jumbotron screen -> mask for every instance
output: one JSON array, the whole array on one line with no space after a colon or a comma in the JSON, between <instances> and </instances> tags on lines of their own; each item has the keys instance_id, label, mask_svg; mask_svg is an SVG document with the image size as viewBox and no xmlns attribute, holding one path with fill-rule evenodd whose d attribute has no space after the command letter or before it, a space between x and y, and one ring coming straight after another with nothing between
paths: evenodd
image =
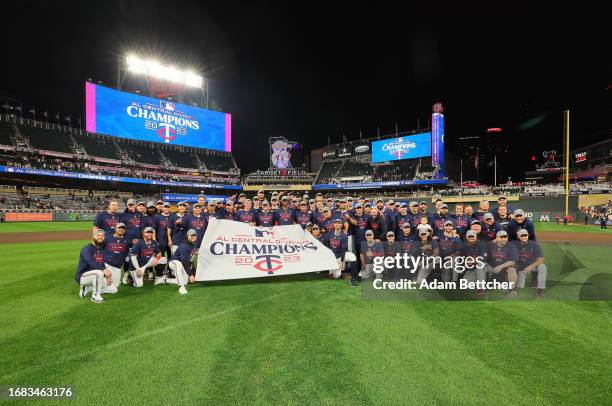
<instances>
[{"instance_id":1,"label":"jumbotron screen","mask_svg":"<svg viewBox=\"0 0 612 406\"><path fill-rule=\"evenodd\" d=\"M153 98L141 96L86 82L86 131L150 142L156 142L225 151L231 151L231 114L224 113Z\"/></svg>"},{"instance_id":2,"label":"jumbotron screen","mask_svg":"<svg viewBox=\"0 0 612 406\"><path fill-rule=\"evenodd\" d=\"M431 156L431 132L411 136L395 138L372 142L372 162L374 163L398 160L422 157L427 156Z\"/></svg>"}]
</instances>

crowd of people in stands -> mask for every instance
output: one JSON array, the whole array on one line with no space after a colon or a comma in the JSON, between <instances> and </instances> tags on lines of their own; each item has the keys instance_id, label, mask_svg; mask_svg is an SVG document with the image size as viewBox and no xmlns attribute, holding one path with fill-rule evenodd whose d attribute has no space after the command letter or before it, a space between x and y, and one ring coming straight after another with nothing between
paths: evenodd
<instances>
[{"instance_id":1,"label":"crowd of people in stands","mask_svg":"<svg viewBox=\"0 0 612 406\"><path fill-rule=\"evenodd\" d=\"M508 280L507 297L517 296L518 290L525 287L526 277L531 274L537 297L544 297L547 271L542 250L536 239L535 227L522 210L510 208L505 197L501 195L492 209L486 199L474 205L458 203L452 212L442 199L437 199L432 209L427 201L394 202L381 199L368 200L363 197L324 197L320 192L312 198L292 192L274 192L267 196L262 189L249 199L244 192L227 200L208 200L201 194L193 205L186 201L178 202L176 212L172 214L170 203L161 200L148 202L131 199L126 202L126 208L122 213L119 200L111 199L107 209L95 216L93 241L81 251L76 278L81 298L92 294L92 301L102 303L104 293L117 293L121 283L139 288L149 278L156 285L170 284L179 286L179 293L187 294L186 286L195 281L194 261L211 218L241 222L260 227L297 224L332 251L338 262L338 267L329 271L329 279L348 279L353 287L362 279L387 277L393 280L405 277L417 283L429 280L449 282L462 279L475 284L475 296L484 297L486 293L485 283L492 278ZM398 256L423 258L421 265L403 274L392 267L378 273L373 266L381 259ZM475 262L482 261L482 266L449 268L437 264L459 257Z\"/></svg>"}]
</instances>

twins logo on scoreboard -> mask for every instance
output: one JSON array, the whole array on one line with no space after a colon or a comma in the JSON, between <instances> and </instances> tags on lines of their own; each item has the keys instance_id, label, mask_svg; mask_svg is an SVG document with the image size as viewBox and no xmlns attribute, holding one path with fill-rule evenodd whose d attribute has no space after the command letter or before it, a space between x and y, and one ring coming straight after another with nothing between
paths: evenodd
<instances>
[{"instance_id":1,"label":"twins logo on scoreboard","mask_svg":"<svg viewBox=\"0 0 612 406\"><path fill-rule=\"evenodd\" d=\"M189 129L198 130L201 124L191 116L176 110L176 104L163 100L159 100L159 107L151 103L146 103L142 105L136 102L131 103L127 108L127 114L131 117L144 119L144 127L148 130L152 130L167 143L176 139L177 135L187 135Z\"/></svg>"},{"instance_id":2,"label":"twins logo on scoreboard","mask_svg":"<svg viewBox=\"0 0 612 406\"><path fill-rule=\"evenodd\" d=\"M410 150L416 148L416 143L412 141L406 141L402 138L398 138L390 142L383 145L382 150L388 153L393 156L397 159L402 159L402 157L410 152Z\"/></svg>"}]
</instances>

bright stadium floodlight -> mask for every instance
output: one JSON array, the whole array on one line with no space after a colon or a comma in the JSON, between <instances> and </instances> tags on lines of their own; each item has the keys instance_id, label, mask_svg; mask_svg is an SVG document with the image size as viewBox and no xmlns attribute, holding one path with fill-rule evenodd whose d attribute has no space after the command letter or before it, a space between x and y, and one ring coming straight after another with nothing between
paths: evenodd
<instances>
[{"instance_id":1,"label":"bright stadium floodlight","mask_svg":"<svg viewBox=\"0 0 612 406\"><path fill-rule=\"evenodd\" d=\"M128 71L149 76L168 81L182 84L191 87L201 88L203 83L203 78L191 71L183 71L172 66L168 67L163 65L159 62L154 60L146 60L134 55L128 55L126 59Z\"/></svg>"}]
</instances>

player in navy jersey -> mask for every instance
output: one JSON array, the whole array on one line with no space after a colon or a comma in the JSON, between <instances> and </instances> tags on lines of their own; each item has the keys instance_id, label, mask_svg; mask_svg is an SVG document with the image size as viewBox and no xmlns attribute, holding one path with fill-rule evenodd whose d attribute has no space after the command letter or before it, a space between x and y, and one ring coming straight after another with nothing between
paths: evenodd
<instances>
[{"instance_id":1,"label":"player in navy jersey","mask_svg":"<svg viewBox=\"0 0 612 406\"><path fill-rule=\"evenodd\" d=\"M255 212L252 208L251 200L246 199L244 202L244 206L242 210L240 210L235 213L234 220L240 222L247 223L251 225L255 225Z\"/></svg>"},{"instance_id":2,"label":"player in navy jersey","mask_svg":"<svg viewBox=\"0 0 612 406\"><path fill-rule=\"evenodd\" d=\"M486 228L484 232L486 233L488 239L491 241L495 240L497 233L503 229L499 223L495 222L493 213L486 212L483 217Z\"/></svg>"},{"instance_id":3,"label":"player in navy jersey","mask_svg":"<svg viewBox=\"0 0 612 406\"><path fill-rule=\"evenodd\" d=\"M398 248L398 244L395 240L395 233L392 231L388 231L386 234L386 241L382 242L384 251L385 258L394 258L397 253L399 252ZM394 266L386 267L383 273L383 277L388 280L397 280L397 268Z\"/></svg>"},{"instance_id":4,"label":"player in navy jersey","mask_svg":"<svg viewBox=\"0 0 612 406\"><path fill-rule=\"evenodd\" d=\"M117 223L116 226L115 233L104 240L104 258L105 268L111 272L112 285L108 285L113 292L101 292L104 293L116 293L121 281L121 268L127 263L126 260L128 258L129 248L131 245L125 236L126 232L126 225L122 223ZM127 270L126 273L130 273Z\"/></svg>"},{"instance_id":5,"label":"player in navy jersey","mask_svg":"<svg viewBox=\"0 0 612 406\"><path fill-rule=\"evenodd\" d=\"M228 200L225 204L225 208L223 212L223 219L228 220L234 220L234 213L235 215L234 209L234 205L232 200Z\"/></svg>"},{"instance_id":6,"label":"player in navy jersey","mask_svg":"<svg viewBox=\"0 0 612 406\"><path fill-rule=\"evenodd\" d=\"M458 203L455 207L455 213L449 216L451 220L453 220L455 224L455 228L459 237L463 239L466 233L470 226L471 219L464 212L464 204Z\"/></svg>"},{"instance_id":7,"label":"player in navy jersey","mask_svg":"<svg viewBox=\"0 0 612 406\"><path fill-rule=\"evenodd\" d=\"M157 214L157 220L156 239L160 247L161 255L166 257L168 261L172 254L172 251L170 241L169 222L171 213L170 212L170 203L164 202L162 205L161 213ZM174 283L175 281L171 273L167 273L163 278L165 283Z\"/></svg>"},{"instance_id":8,"label":"player in navy jersey","mask_svg":"<svg viewBox=\"0 0 612 406\"><path fill-rule=\"evenodd\" d=\"M508 235L510 240L513 241L519 239L517 234L520 229L524 229L528 232L529 240L536 241L535 228L531 220L527 219L523 210L519 209L514 211L514 219L509 222L507 228Z\"/></svg>"},{"instance_id":9,"label":"player in navy jersey","mask_svg":"<svg viewBox=\"0 0 612 406\"><path fill-rule=\"evenodd\" d=\"M509 243L507 231L501 230L496 233L496 238L489 246L488 262L490 266L490 271L494 277L503 276L510 282L512 287L506 292L506 296L516 296L516 288L517 276L516 265L518 261L518 253L516 247L513 243Z\"/></svg>"},{"instance_id":10,"label":"player in navy jersey","mask_svg":"<svg viewBox=\"0 0 612 406\"><path fill-rule=\"evenodd\" d=\"M500 213L499 212L499 211L501 207L505 207L506 211L506 213L513 213L514 209L511 206L507 205L507 199L504 195L498 197L498 204L496 208L490 211L495 215Z\"/></svg>"},{"instance_id":11,"label":"player in navy jersey","mask_svg":"<svg viewBox=\"0 0 612 406\"><path fill-rule=\"evenodd\" d=\"M487 200L481 200L479 204L479 209L474 213L472 217L475 219L480 221L481 223L484 222L484 215L485 213L489 213L489 201Z\"/></svg>"},{"instance_id":12,"label":"player in navy jersey","mask_svg":"<svg viewBox=\"0 0 612 406\"><path fill-rule=\"evenodd\" d=\"M338 262L338 268L329 270L329 277L337 279L341 277L341 272L344 267L344 256L348 249L348 235L342 231L342 219L336 218L333 222L333 230L329 232L325 240L326 245L332 250Z\"/></svg>"},{"instance_id":13,"label":"player in navy jersey","mask_svg":"<svg viewBox=\"0 0 612 406\"><path fill-rule=\"evenodd\" d=\"M488 261L488 242L479 240L475 231L470 229L466 233L466 239L463 243L460 250L460 255L471 262L476 263L478 258L482 261ZM476 266L471 269L466 269L462 274L464 279L470 282L482 281L486 281L486 269L483 267ZM481 289L477 290L475 295L478 297L484 296L485 291Z\"/></svg>"},{"instance_id":14,"label":"player in navy jersey","mask_svg":"<svg viewBox=\"0 0 612 406\"><path fill-rule=\"evenodd\" d=\"M530 235L527 229L518 229L517 234L519 240L515 243L518 251L517 276L517 288L520 289L524 288L527 274L532 273L532 281L537 281L537 290L536 294L539 298L543 298L546 285L547 272L547 268L545 264L542 250L539 244L535 241L529 239Z\"/></svg>"},{"instance_id":15,"label":"player in navy jersey","mask_svg":"<svg viewBox=\"0 0 612 406\"><path fill-rule=\"evenodd\" d=\"M410 217L408 214L408 208L407 204L404 203L400 205L399 210L396 216L395 223L396 221L396 236L399 236L402 232L404 224L409 224L410 226Z\"/></svg>"},{"instance_id":16,"label":"player in navy jersey","mask_svg":"<svg viewBox=\"0 0 612 406\"><path fill-rule=\"evenodd\" d=\"M420 248L420 243L419 238L411 233L411 225L407 223L402 226L402 232L396 238L398 246L398 252L403 255L412 256L418 256L417 252ZM414 273L409 272L409 269L403 268L398 271L398 279L409 278L415 279L416 277Z\"/></svg>"},{"instance_id":17,"label":"player in navy jersey","mask_svg":"<svg viewBox=\"0 0 612 406\"><path fill-rule=\"evenodd\" d=\"M507 206L500 206L496 211L494 214L495 221L500 224L503 230L507 230L507 227L510 221L512 220L507 210Z\"/></svg>"},{"instance_id":18,"label":"player in navy jersey","mask_svg":"<svg viewBox=\"0 0 612 406\"><path fill-rule=\"evenodd\" d=\"M447 219L443 224L443 230L439 230L436 235L439 247L439 254L443 261L449 257L454 257L458 256L461 245L461 241L454 227L453 220ZM451 275L452 270L443 268L441 271L442 281L450 281ZM453 274L452 276L456 279L456 274Z\"/></svg>"},{"instance_id":19,"label":"player in navy jersey","mask_svg":"<svg viewBox=\"0 0 612 406\"><path fill-rule=\"evenodd\" d=\"M319 224L321 228L325 230L325 232L329 232L333 230L334 226L333 223L335 218L332 214L332 210L330 208L326 207L323 210L323 212L324 216L320 224Z\"/></svg>"},{"instance_id":20,"label":"player in navy jersey","mask_svg":"<svg viewBox=\"0 0 612 406\"><path fill-rule=\"evenodd\" d=\"M142 228L150 227L157 231L158 225L157 212L154 201L149 201L147 205L146 215L142 218Z\"/></svg>"},{"instance_id":21,"label":"player in navy jersey","mask_svg":"<svg viewBox=\"0 0 612 406\"><path fill-rule=\"evenodd\" d=\"M481 223L479 220L475 219L471 221L470 226L470 230L474 231L476 233L478 240L488 242L489 240L486 230L486 224Z\"/></svg>"},{"instance_id":22,"label":"player in navy jersey","mask_svg":"<svg viewBox=\"0 0 612 406\"><path fill-rule=\"evenodd\" d=\"M170 236L169 243L172 247L172 252L174 252L183 241L184 243L186 229L180 226L180 221L177 225L177 220L181 219L181 222L185 214L186 210L186 206L185 202L179 202L177 205L177 212L171 214L168 221L169 221L168 228L169 226Z\"/></svg>"},{"instance_id":23,"label":"player in navy jersey","mask_svg":"<svg viewBox=\"0 0 612 406\"><path fill-rule=\"evenodd\" d=\"M412 229L411 231L415 236L417 232L417 228L420 223L420 218L421 216L419 212L419 206L418 202L412 200L409 204L409 209L408 218L409 218Z\"/></svg>"},{"instance_id":24,"label":"player in navy jersey","mask_svg":"<svg viewBox=\"0 0 612 406\"><path fill-rule=\"evenodd\" d=\"M419 240L417 246L416 255L422 257L425 262L421 264L416 275L417 275L416 282L420 284L436 269L432 259L439 256L439 246L438 241L432 238L431 230L425 227L418 229Z\"/></svg>"},{"instance_id":25,"label":"player in navy jersey","mask_svg":"<svg viewBox=\"0 0 612 406\"><path fill-rule=\"evenodd\" d=\"M386 239L387 227L386 222L383 216L379 213L377 208L375 206L371 209L369 221L368 228L373 231L374 235L374 239L379 241L383 241Z\"/></svg>"},{"instance_id":26,"label":"player in navy jersey","mask_svg":"<svg viewBox=\"0 0 612 406\"><path fill-rule=\"evenodd\" d=\"M137 204L136 209L141 215L142 216L146 215L146 205L144 201L139 201Z\"/></svg>"},{"instance_id":27,"label":"player in navy jersey","mask_svg":"<svg viewBox=\"0 0 612 406\"><path fill-rule=\"evenodd\" d=\"M178 227L184 228L185 232L190 229L195 229L197 233L196 247L200 247L202 241L207 227L207 218L202 215L202 207L196 203L193 208L193 213L185 216L182 221L177 221Z\"/></svg>"},{"instance_id":28,"label":"player in navy jersey","mask_svg":"<svg viewBox=\"0 0 612 406\"><path fill-rule=\"evenodd\" d=\"M120 220L120 215L118 214L119 204L117 200L114 199L109 202L108 210L103 211L98 213L95 218L93 224L92 232L96 233L99 228L104 231L106 235L112 235L115 230L115 226Z\"/></svg>"},{"instance_id":29,"label":"player in navy jersey","mask_svg":"<svg viewBox=\"0 0 612 406\"><path fill-rule=\"evenodd\" d=\"M360 250L361 272L358 274L364 279L371 278L374 274L374 270L373 268L375 257L384 257L384 248L381 242L374 239L374 234L372 230L367 230L365 234L366 240L362 242Z\"/></svg>"},{"instance_id":30,"label":"player in navy jersey","mask_svg":"<svg viewBox=\"0 0 612 406\"><path fill-rule=\"evenodd\" d=\"M126 225L125 236L129 243L134 243L141 238L142 234L142 213L136 210L136 201L133 199L129 199L127 202L127 207L124 213L121 214L119 221Z\"/></svg>"},{"instance_id":31,"label":"player in navy jersey","mask_svg":"<svg viewBox=\"0 0 612 406\"><path fill-rule=\"evenodd\" d=\"M419 213L421 218L423 215L427 217L427 223L431 224L431 214L428 210L428 204L426 201L423 201L419 202Z\"/></svg>"},{"instance_id":32,"label":"player in navy jersey","mask_svg":"<svg viewBox=\"0 0 612 406\"><path fill-rule=\"evenodd\" d=\"M143 286L145 272L150 268L155 268L166 263L166 258L161 258L159 246L154 239L155 230L151 227L146 227L143 232L143 238L133 245L130 251L131 274L133 282L133 286L138 288Z\"/></svg>"},{"instance_id":33,"label":"player in navy jersey","mask_svg":"<svg viewBox=\"0 0 612 406\"><path fill-rule=\"evenodd\" d=\"M474 213L473 208L470 204L466 204L465 206L464 204L464 213L470 220L470 221L474 219ZM468 228L469 230L469 227Z\"/></svg>"},{"instance_id":34,"label":"player in navy jersey","mask_svg":"<svg viewBox=\"0 0 612 406\"><path fill-rule=\"evenodd\" d=\"M361 249L362 243L366 240L365 233L368 228L370 217L364 213L363 209L363 205L361 203L357 203L354 208L352 214L349 214L348 221L350 223L350 227L352 231L354 248L356 257L360 259Z\"/></svg>"},{"instance_id":35,"label":"player in navy jersey","mask_svg":"<svg viewBox=\"0 0 612 406\"><path fill-rule=\"evenodd\" d=\"M439 212L432 215L431 218L431 224L433 231L435 237L439 232L444 232L444 223L450 219L448 213L448 206L445 204L441 204L440 207Z\"/></svg>"},{"instance_id":36,"label":"player in navy jersey","mask_svg":"<svg viewBox=\"0 0 612 406\"><path fill-rule=\"evenodd\" d=\"M180 294L188 294L187 290L185 286L189 283L195 283L195 272L196 270L193 265L193 260L196 255L198 250L195 244L197 240L197 230L189 229L186 234L186 240L179 246L170 259L169 264L169 268L175 273Z\"/></svg>"},{"instance_id":37,"label":"player in navy jersey","mask_svg":"<svg viewBox=\"0 0 612 406\"><path fill-rule=\"evenodd\" d=\"M398 213L395 208L395 203L392 199L387 202L387 207L383 209L382 213L385 219L388 231L395 231L397 226L396 223L396 218Z\"/></svg>"},{"instance_id":38,"label":"player in navy jersey","mask_svg":"<svg viewBox=\"0 0 612 406\"><path fill-rule=\"evenodd\" d=\"M270 205L268 201L264 200L261 205L261 210L255 215L256 221L256 225L260 227L270 227L274 226L276 220L275 213L270 210Z\"/></svg>"},{"instance_id":39,"label":"player in navy jersey","mask_svg":"<svg viewBox=\"0 0 612 406\"><path fill-rule=\"evenodd\" d=\"M79 285L79 297L83 298L87 296L89 292L92 292L91 300L96 303L103 303L102 292L106 290L112 285L112 275L111 271L105 268L104 259L104 249L105 231L101 229L94 231L93 242L81 249L77 269L75 276L75 280ZM114 293L110 291L107 293Z\"/></svg>"},{"instance_id":40,"label":"player in navy jersey","mask_svg":"<svg viewBox=\"0 0 612 406\"><path fill-rule=\"evenodd\" d=\"M315 223L313 214L309 210L306 201L302 201L299 205L299 210L293 212L293 219L295 223L300 224L302 228L305 228L307 223Z\"/></svg>"},{"instance_id":41,"label":"player in navy jersey","mask_svg":"<svg viewBox=\"0 0 612 406\"><path fill-rule=\"evenodd\" d=\"M311 233L317 240L325 245L325 234L322 234L319 226L315 224L313 224L312 228Z\"/></svg>"},{"instance_id":42,"label":"player in navy jersey","mask_svg":"<svg viewBox=\"0 0 612 406\"><path fill-rule=\"evenodd\" d=\"M289 225L294 224L294 213L293 209L289 208L288 199L285 195L281 199L281 207L276 210L276 225Z\"/></svg>"},{"instance_id":43,"label":"player in navy jersey","mask_svg":"<svg viewBox=\"0 0 612 406\"><path fill-rule=\"evenodd\" d=\"M314 218L313 224L317 224L321 227L324 217L324 208L325 208L324 204L322 200L320 200L315 202L316 210L312 213L313 215L313 220Z\"/></svg>"}]
</instances>

